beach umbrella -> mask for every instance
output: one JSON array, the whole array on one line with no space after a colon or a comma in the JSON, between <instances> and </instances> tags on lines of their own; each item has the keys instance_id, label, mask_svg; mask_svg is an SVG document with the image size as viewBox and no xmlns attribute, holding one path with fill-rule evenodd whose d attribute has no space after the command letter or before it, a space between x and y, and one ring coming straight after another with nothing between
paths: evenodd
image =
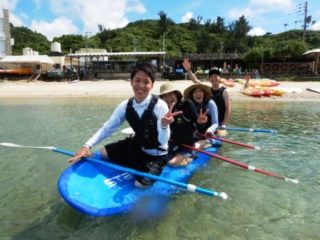
<instances>
[{"instance_id":1,"label":"beach umbrella","mask_svg":"<svg viewBox=\"0 0 320 240\"><path fill-rule=\"evenodd\" d=\"M320 48L315 48L317 49L312 49L304 53L303 55L308 56L313 56L315 59L315 63L313 67L313 71L314 73L318 73L319 58L320 54Z\"/></svg>"}]
</instances>

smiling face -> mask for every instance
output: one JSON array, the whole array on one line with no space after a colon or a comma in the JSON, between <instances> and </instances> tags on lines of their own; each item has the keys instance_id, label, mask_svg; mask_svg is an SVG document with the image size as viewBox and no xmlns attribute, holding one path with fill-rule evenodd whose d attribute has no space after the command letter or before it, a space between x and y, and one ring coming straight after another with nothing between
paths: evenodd
<instances>
[{"instance_id":1,"label":"smiling face","mask_svg":"<svg viewBox=\"0 0 320 240\"><path fill-rule=\"evenodd\" d=\"M173 103L177 103L178 101L177 94L174 92L171 92L161 95L161 97L167 104L169 108Z\"/></svg>"},{"instance_id":2,"label":"smiling face","mask_svg":"<svg viewBox=\"0 0 320 240\"><path fill-rule=\"evenodd\" d=\"M202 103L204 99L204 93L202 89L198 88L197 88L193 90L192 93L192 99L197 103Z\"/></svg>"},{"instance_id":3,"label":"smiling face","mask_svg":"<svg viewBox=\"0 0 320 240\"><path fill-rule=\"evenodd\" d=\"M140 70L136 72L131 81L131 85L133 89L135 98L138 103L143 101L150 93L153 87L153 83L150 77L143 71Z\"/></svg>"},{"instance_id":4,"label":"smiling face","mask_svg":"<svg viewBox=\"0 0 320 240\"><path fill-rule=\"evenodd\" d=\"M210 83L212 84L212 88L219 88L220 82L220 76L217 74L212 74L209 78Z\"/></svg>"}]
</instances>

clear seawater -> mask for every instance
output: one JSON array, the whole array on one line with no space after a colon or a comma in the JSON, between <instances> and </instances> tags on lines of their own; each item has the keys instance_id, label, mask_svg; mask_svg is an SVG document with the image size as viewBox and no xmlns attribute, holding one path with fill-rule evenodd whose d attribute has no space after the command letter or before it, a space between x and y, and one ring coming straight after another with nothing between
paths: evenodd
<instances>
[{"instance_id":1,"label":"clear seawater","mask_svg":"<svg viewBox=\"0 0 320 240\"><path fill-rule=\"evenodd\" d=\"M0 147L0 240L15 239L139 239L229 239L233 240L252 239L268 239L272 240L283 239L320 239L320 135L320 108L318 102L257 102L234 102L232 118L230 126L274 129L278 130L278 135L229 131L228 138L234 140L259 146L262 150L251 150L225 143L218 154L287 177L300 180L301 184L294 184L283 180L244 170L228 163L215 159L193 176L190 182L202 187L228 193L229 197L227 201L194 193L184 193L171 197L167 209L162 217L138 221L127 214L101 218L93 218L77 212L64 202L59 195L56 185L59 176L69 165L66 161L69 157L45 150ZM23 145L42 146L54 146L76 151L104 122L121 99L40 99L0 100L0 142L10 142ZM112 142L123 137L122 133L117 133L103 143Z\"/></svg>"}]
</instances>

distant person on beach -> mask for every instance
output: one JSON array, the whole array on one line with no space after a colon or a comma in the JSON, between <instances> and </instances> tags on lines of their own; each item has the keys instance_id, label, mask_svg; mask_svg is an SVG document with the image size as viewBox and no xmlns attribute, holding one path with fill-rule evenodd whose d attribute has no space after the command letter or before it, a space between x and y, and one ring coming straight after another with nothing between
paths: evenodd
<instances>
[{"instance_id":1,"label":"distant person on beach","mask_svg":"<svg viewBox=\"0 0 320 240\"><path fill-rule=\"evenodd\" d=\"M114 143L108 144L100 150L102 157L117 164L133 168L134 169L156 175L160 175L164 166L167 162L168 143L170 135L170 131L169 124L173 122L174 115L169 110L167 104L156 95L151 95L151 91L154 85L155 77L154 67L148 63L140 63L131 71L131 84L134 94L131 98L120 103L113 112L110 118L103 125L80 149L75 156L69 159L69 163L73 163L83 158L91 155L90 149L117 130L126 119L136 134L133 137L127 138ZM144 177L136 176L135 181L135 186L140 187L147 187L153 184L154 180Z\"/></svg>"},{"instance_id":2,"label":"distant person on beach","mask_svg":"<svg viewBox=\"0 0 320 240\"><path fill-rule=\"evenodd\" d=\"M244 89L249 88L250 84L251 76L249 74L245 74L244 76L245 82L243 90Z\"/></svg>"},{"instance_id":3,"label":"distant person on beach","mask_svg":"<svg viewBox=\"0 0 320 240\"><path fill-rule=\"evenodd\" d=\"M196 133L197 129L196 124L204 124L207 120L206 112L198 114L197 113L194 106L192 102L188 99L184 100L182 94L179 89L175 87L172 83L165 83L160 86L160 92L159 96L171 107L173 115L175 113L174 121L170 124L171 134L171 140L169 143L169 159L168 164L174 166L184 166L191 162L195 156L194 152L192 150L184 148L181 144L185 144L190 146L194 146L197 139Z\"/></svg>"},{"instance_id":4,"label":"distant person on beach","mask_svg":"<svg viewBox=\"0 0 320 240\"><path fill-rule=\"evenodd\" d=\"M225 86L220 86L220 76L221 74L219 70L215 69L211 69L209 72L209 81L211 85L212 98L217 106L218 110L218 114L219 126L217 130L218 134L222 135L226 135L226 127L230 119L232 106L231 105L231 100L229 94ZM190 59L185 58L183 62L183 66L187 72L189 77L194 83L201 84L201 82L193 73L191 69L191 64L189 60Z\"/></svg>"}]
</instances>

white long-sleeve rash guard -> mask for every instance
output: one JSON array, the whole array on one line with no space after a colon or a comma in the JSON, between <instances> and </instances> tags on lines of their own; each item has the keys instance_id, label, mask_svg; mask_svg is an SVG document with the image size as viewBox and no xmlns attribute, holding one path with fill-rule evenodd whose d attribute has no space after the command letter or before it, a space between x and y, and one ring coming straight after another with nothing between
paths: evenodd
<instances>
[{"instance_id":1,"label":"white long-sleeve rash guard","mask_svg":"<svg viewBox=\"0 0 320 240\"><path fill-rule=\"evenodd\" d=\"M110 136L114 132L118 129L125 120L125 116L128 100L125 100L116 107L111 116L103 125L84 145L85 146L90 148L99 143L104 139ZM157 118L158 141L162 145L158 146L162 149L168 149L168 143L170 136L170 128L168 127L165 128L161 126L161 120L168 111L168 107L166 103L162 99L158 99L158 101L153 110ZM137 103L134 98L133 103L133 107L137 113L140 118L145 110L146 110L151 100L152 96L148 95L141 103ZM141 148L146 154L156 156L163 155L167 153L167 151L163 151L158 149L147 149Z\"/></svg>"}]
</instances>

